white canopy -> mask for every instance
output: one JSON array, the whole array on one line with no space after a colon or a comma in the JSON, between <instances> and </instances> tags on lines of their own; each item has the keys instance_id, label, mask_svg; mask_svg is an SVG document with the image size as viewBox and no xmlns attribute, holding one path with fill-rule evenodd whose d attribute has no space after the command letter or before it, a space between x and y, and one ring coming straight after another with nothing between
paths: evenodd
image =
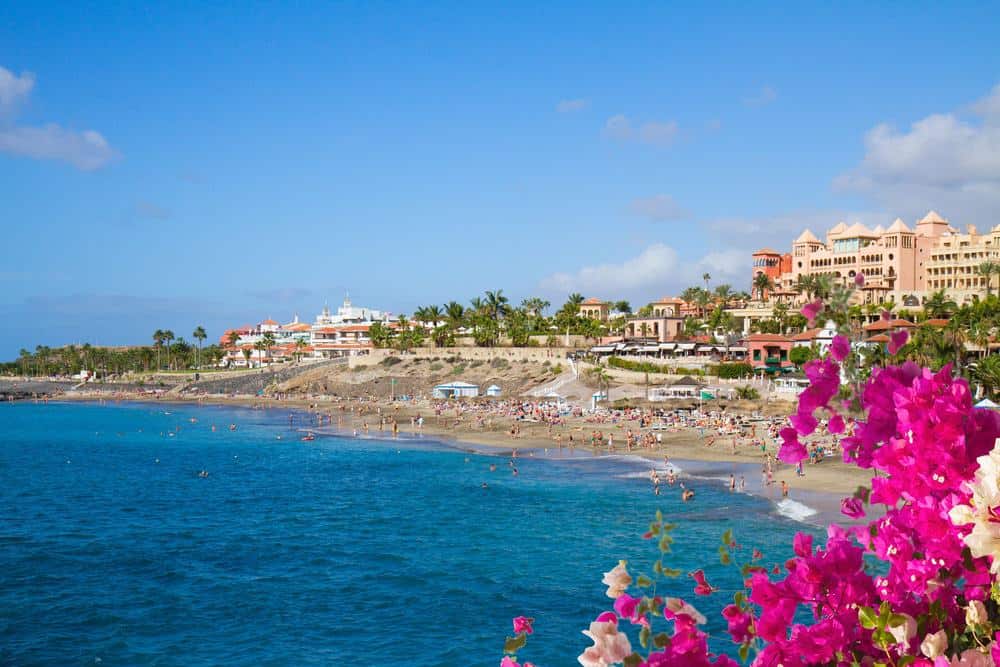
<instances>
[{"instance_id":1,"label":"white canopy","mask_svg":"<svg viewBox=\"0 0 1000 667\"><path fill-rule=\"evenodd\" d=\"M975 407L978 408L995 409L1000 408L1000 406L988 398L985 398L975 404Z\"/></svg>"}]
</instances>

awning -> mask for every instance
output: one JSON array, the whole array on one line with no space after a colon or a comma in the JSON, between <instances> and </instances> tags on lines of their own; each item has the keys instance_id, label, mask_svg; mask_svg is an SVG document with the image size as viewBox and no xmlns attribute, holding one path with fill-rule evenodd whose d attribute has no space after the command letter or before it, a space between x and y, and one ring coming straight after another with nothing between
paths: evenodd
<instances>
[{"instance_id":1,"label":"awning","mask_svg":"<svg viewBox=\"0 0 1000 667\"><path fill-rule=\"evenodd\" d=\"M694 350L697 344L694 343L678 343L678 350Z\"/></svg>"},{"instance_id":2,"label":"awning","mask_svg":"<svg viewBox=\"0 0 1000 667\"><path fill-rule=\"evenodd\" d=\"M659 352L659 346L655 345L653 346L641 346L637 351L644 352Z\"/></svg>"},{"instance_id":3,"label":"awning","mask_svg":"<svg viewBox=\"0 0 1000 667\"><path fill-rule=\"evenodd\" d=\"M612 352L616 349L615 346L609 346L596 346L591 348L590 352L601 353L607 353Z\"/></svg>"},{"instance_id":4,"label":"awning","mask_svg":"<svg viewBox=\"0 0 1000 667\"><path fill-rule=\"evenodd\" d=\"M661 343L657 346L662 350L672 350L676 347L676 343Z\"/></svg>"}]
</instances>

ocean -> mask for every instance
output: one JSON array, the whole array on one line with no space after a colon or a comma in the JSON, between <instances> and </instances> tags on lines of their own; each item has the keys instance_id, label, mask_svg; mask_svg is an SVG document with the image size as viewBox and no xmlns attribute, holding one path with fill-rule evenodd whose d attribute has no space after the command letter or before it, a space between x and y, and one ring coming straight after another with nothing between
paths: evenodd
<instances>
[{"instance_id":1,"label":"ocean","mask_svg":"<svg viewBox=\"0 0 1000 667\"><path fill-rule=\"evenodd\" d=\"M600 582L602 573L627 558L631 573L651 572L656 545L640 538L658 509L678 525L672 564L686 572L702 567L719 592L709 597L694 597L690 577L667 581L657 592L685 597L708 616L713 648L732 651L719 613L741 581L737 569L720 565L717 552L722 532L731 527L746 556L754 546L765 553L765 565L788 559L794 532L820 530L782 514L771 500L729 491L721 479L685 478L698 495L692 503L681 503L679 489L666 486L655 497L647 475L651 463L626 456L553 458L520 454L513 475L509 456L417 439L322 437L307 443L299 438L307 417L299 413L290 429L287 411L161 404L17 403L0 408L0 665L406 665L411 667L498 665L513 615L535 617L535 631L521 657L546 667L572 665L589 641L579 632L612 604ZM801 519L810 513L786 502L781 511Z\"/></svg>"}]
</instances>

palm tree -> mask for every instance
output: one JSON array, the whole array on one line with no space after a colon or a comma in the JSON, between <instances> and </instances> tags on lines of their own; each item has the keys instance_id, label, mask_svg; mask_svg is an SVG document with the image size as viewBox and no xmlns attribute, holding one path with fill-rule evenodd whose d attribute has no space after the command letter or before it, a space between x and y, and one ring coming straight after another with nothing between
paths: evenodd
<instances>
[{"instance_id":1,"label":"palm tree","mask_svg":"<svg viewBox=\"0 0 1000 667\"><path fill-rule=\"evenodd\" d=\"M474 298L470 300L470 307L471 311L475 314L479 314L485 311L485 304L482 298L478 297L474 297Z\"/></svg>"},{"instance_id":2,"label":"palm tree","mask_svg":"<svg viewBox=\"0 0 1000 667\"><path fill-rule=\"evenodd\" d=\"M715 296L724 307L728 305L733 296L733 294L731 286L727 284L721 284L715 287L714 294Z\"/></svg>"},{"instance_id":3,"label":"palm tree","mask_svg":"<svg viewBox=\"0 0 1000 667\"><path fill-rule=\"evenodd\" d=\"M259 363L261 368L263 368L264 362L264 351L267 350L267 345L263 337L253 344L253 349L257 350Z\"/></svg>"},{"instance_id":4,"label":"palm tree","mask_svg":"<svg viewBox=\"0 0 1000 667\"><path fill-rule=\"evenodd\" d=\"M227 341L231 347L236 347L241 335L238 331L234 330L229 332L227 336Z\"/></svg>"},{"instance_id":5,"label":"palm tree","mask_svg":"<svg viewBox=\"0 0 1000 667\"><path fill-rule=\"evenodd\" d=\"M424 308L424 324L429 323L436 326L438 322L442 321L444 318L444 313L440 306L436 305L431 305Z\"/></svg>"},{"instance_id":6,"label":"palm tree","mask_svg":"<svg viewBox=\"0 0 1000 667\"><path fill-rule=\"evenodd\" d=\"M939 318L946 317L957 309L957 304L950 298L945 290L942 289L925 298L923 305L924 313L930 318Z\"/></svg>"},{"instance_id":7,"label":"palm tree","mask_svg":"<svg viewBox=\"0 0 1000 667\"><path fill-rule=\"evenodd\" d=\"M444 309L448 319L452 327L457 328L461 327L466 316L465 308L459 303L455 301L451 301L447 304L446 304Z\"/></svg>"},{"instance_id":8,"label":"palm tree","mask_svg":"<svg viewBox=\"0 0 1000 667\"><path fill-rule=\"evenodd\" d=\"M987 396L996 396L1000 389L1000 355L991 355L977 361L973 366L972 373L975 380L980 384Z\"/></svg>"},{"instance_id":9,"label":"palm tree","mask_svg":"<svg viewBox=\"0 0 1000 667\"><path fill-rule=\"evenodd\" d=\"M705 290L709 292L710 288L709 284L711 279L711 275L707 272L703 274L702 278L705 283Z\"/></svg>"},{"instance_id":10,"label":"palm tree","mask_svg":"<svg viewBox=\"0 0 1000 667\"><path fill-rule=\"evenodd\" d=\"M251 368L251 362L252 350L248 345L242 349L242 353L246 361L247 367L248 369Z\"/></svg>"},{"instance_id":11,"label":"palm tree","mask_svg":"<svg viewBox=\"0 0 1000 667\"><path fill-rule=\"evenodd\" d=\"M542 317L545 310L551 306L550 302L538 297L533 297L522 300L521 307L534 318Z\"/></svg>"},{"instance_id":12,"label":"palm tree","mask_svg":"<svg viewBox=\"0 0 1000 667\"><path fill-rule=\"evenodd\" d=\"M992 261L985 261L977 266L975 269L975 273L980 276L985 277L986 283L986 296L989 297L991 293L992 281L992 274L1000 274L1000 264Z\"/></svg>"},{"instance_id":13,"label":"palm tree","mask_svg":"<svg viewBox=\"0 0 1000 667\"><path fill-rule=\"evenodd\" d=\"M201 366L201 359L202 345L203 341L207 338L207 335L204 328L199 325L192 334L194 338L198 340L198 357L197 366L200 370Z\"/></svg>"},{"instance_id":14,"label":"palm tree","mask_svg":"<svg viewBox=\"0 0 1000 667\"><path fill-rule=\"evenodd\" d=\"M160 360L160 351L163 345L165 338L165 333L162 329L157 329L152 336L156 350L157 354L157 370L161 369Z\"/></svg>"},{"instance_id":15,"label":"palm tree","mask_svg":"<svg viewBox=\"0 0 1000 667\"><path fill-rule=\"evenodd\" d=\"M757 290L761 301L764 301L766 292L773 289L773 283L770 277L769 277L764 273L759 273L753 280L753 288Z\"/></svg>"},{"instance_id":16,"label":"palm tree","mask_svg":"<svg viewBox=\"0 0 1000 667\"><path fill-rule=\"evenodd\" d=\"M271 357L270 350L274 347L276 340L275 336L272 332L268 331L263 334L261 341L264 345L264 350L266 351L269 358Z\"/></svg>"},{"instance_id":17,"label":"palm tree","mask_svg":"<svg viewBox=\"0 0 1000 667\"><path fill-rule=\"evenodd\" d=\"M816 278L813 276L804 274L800 274L797 278L794 288L794 290L800 294L804 294L808 300L811 300L816 289Z\"/></svg>"},{"instance_id":18,"label":"palm tree","mask_svg":"<svg viewBox=\"0 0 1000 667\"><path fill-rule=\"evenodd\" d=\"M503 295L502 289L494 291L487 291L485 294L486 297L485 302L487 313L494 321L498 321L507 315L509 311L509 301L507 297Z\"/></svg>"},{"instance_id":19,"label":"palm tree","mask_svg":"<svg viewBox=\"0 0 1000 667\"><path fill-rule=\"evenodd\" d=\"M628 300L620 300L614 303L613 307L616 312L621 313L626 315L631 314L632 308Z\"/></svg>"},{"instance_id":20,"label":"palm tree","mask_svg":"<svg viewBox=\"0 0 1000 667\"><path fill-rule=\"evenodd\" d=\"M296 361L297 363L301 361L301 357L305 349L308 345L305 339L300 337L296 339L294 346L295 347Z\"/></svg>"},{"instance_id":21,"label":"palm tree","mask_svg":"<svg viewBox=\"0 0 1000 667\"><path fill-rule=\"evenodd\" d=\"M162 332L163 338L166 345L167 357L167 362L168 370L170 367L170 344L175 338L173 331L169 329Z\"/></svg>"},{"instance_id":22,"label":"palm tree","mask_svg":"<svg viewBox=\"0 0 1000 667\"><path fill-rule=\"evenodd\" d=\"M578 307L583 303L584 299L583 295L579 293L573 293L568 296L567 303L571 304Z\"/></svg>"}]
</instances>

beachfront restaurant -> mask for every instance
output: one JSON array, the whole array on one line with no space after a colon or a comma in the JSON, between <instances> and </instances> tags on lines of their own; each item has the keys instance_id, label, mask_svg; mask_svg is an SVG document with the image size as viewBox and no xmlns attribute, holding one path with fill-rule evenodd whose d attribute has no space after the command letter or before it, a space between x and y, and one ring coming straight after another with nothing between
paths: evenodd
<instances>
[{"instance_id":1,"label":"beachfront restaurant","mask_svg":"<svg viewBox=\"0 0 1000 667\"><path fill-rule=\"evenodd\" d=\"M446 399L455 398L470 398L479 396L479 385L458 381L448 383L435 386L432 391L433 398L442 398Z\"/></svg>"},{"instance_id":2,"label":"beachfront restaurant","mask_svg":"<svg viewBox=\"0 0 1000 667\"><path fill-rule=\"evenodd\" d=\"M676 399L683 399L698 398L701 394L703 388L702 384L690 376L685 376L670 384L662 387L657 387L650 389L648 400L653 401L660 401Z\"/></svg>"}]
</instances>

